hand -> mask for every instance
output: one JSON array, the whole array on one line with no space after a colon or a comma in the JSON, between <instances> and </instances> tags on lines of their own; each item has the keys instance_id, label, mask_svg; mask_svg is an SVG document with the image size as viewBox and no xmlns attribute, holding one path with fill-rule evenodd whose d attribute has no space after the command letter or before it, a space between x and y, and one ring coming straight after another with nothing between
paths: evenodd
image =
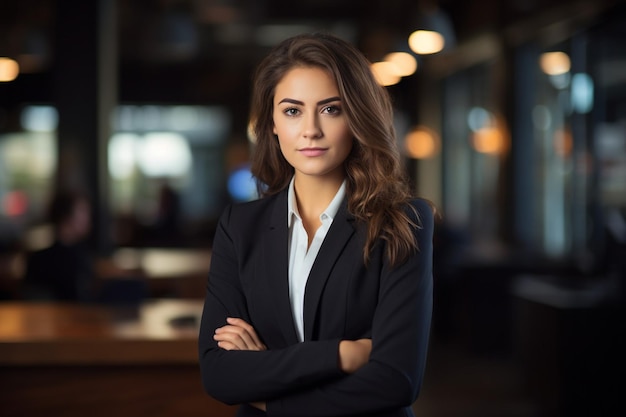
<instances>
[{"instance_id":1,"label":"hand","mask_svg":"<svg viewBox=\"0 0 626 417\"><path fill-rule=\"evenodd\" d=\"M342 340L339 345L339 365L341 370L347 373L352 373L356 371L368 362L372 347L372 343L371 339L360 339L355 341L346 340Z\"/></svg>"},{"instance_id":2,"label":"hand","mask_svg":"<svg viewBox=\"0 0 626 417\"><path fill-rule=\"evenodd\" d=\"M254 328L244 320L239 318L229 318L226 319L228 324L215 330L214 338L218 343L219 347L226 350L245 350L260 351L268 349L260 340Z\"/></svg>"}]
</instances>

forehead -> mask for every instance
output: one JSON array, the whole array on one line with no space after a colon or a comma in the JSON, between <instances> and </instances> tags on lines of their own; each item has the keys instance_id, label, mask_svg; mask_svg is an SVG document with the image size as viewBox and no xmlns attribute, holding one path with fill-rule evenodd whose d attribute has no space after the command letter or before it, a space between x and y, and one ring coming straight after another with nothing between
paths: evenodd
<instances>
[{"instance_id":1,"label":"forehead","mask_svg":"<svg viewBox=\"0 0 626 417\"><path fill-rule=\"evenodd\" d=\"M317 67L294 67L287 71L277 84L275 91L275 99L281 99L283 95L294 95L315 96L322 95L326 96L330 94L338 96L338 88L335 80L331 73L324 69Z\"/></svg>"}]
</instances>

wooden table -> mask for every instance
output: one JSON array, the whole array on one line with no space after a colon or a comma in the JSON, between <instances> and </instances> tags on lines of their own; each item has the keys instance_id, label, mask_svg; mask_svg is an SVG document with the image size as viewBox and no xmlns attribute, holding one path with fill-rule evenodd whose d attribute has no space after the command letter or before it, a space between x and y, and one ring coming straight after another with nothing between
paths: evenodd
<instances>
[{"instance_id":1,"label":"wooden table","mask_svg":"<svg viewBox=\"0 0 626 417\"><path fill-rule=\"evenodd\" d=\"M142 304L139 308L127 309L71 304L10 302L0 303L0 413L3 417L22 416L151 416L235 416L235 408L224 405L206 395L202 389L197 356L197 323L182 327L173 326L168 322L172 317L187 316L199 320L202 307L201 300L155 300Z\"/></svg>"}]
</instances>

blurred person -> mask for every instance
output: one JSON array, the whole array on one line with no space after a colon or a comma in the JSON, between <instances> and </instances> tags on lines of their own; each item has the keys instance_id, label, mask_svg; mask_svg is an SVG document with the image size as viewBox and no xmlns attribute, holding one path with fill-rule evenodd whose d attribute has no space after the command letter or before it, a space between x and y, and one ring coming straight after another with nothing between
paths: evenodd
<instances>
[{"instance_id":1,"label":"blurred person","mask_svg":"<svg viewBox=\"0 0 626 417\"><path fill-rule=\"evenodd\" d=\"M180 196L177 190L164 179L159 186L158 195L158 200L156 216L152 229L153 244L164 245L170 246L179 243L180 237L180 219L181 211Z\"/></svg>"},{"instance_id":2,"label":"blurred person","mask_svg":"<svg viewBox=\"0 0 626 417\"><path fill-rule=\"evenodd\" d=\"M418 395L424 374L432 311L432 263L433 209L425 200L412 197L401 165L393 124L392 108L388 92L375 81L366 58L352 45L331 35L300 35L282 42L262 61L255 75L251 118L257 143L251 166L263 197L253 202L233 204L224 211L216 231L199 338L200 367L206 392L217 399L230 404L241 404L237 416L414 416L411 407Z\"/></svg>"},{"instance_id":3,"label":"blurred person","mask_svg":"<svg viewBox=\"0 0 626 417\"><path fill-rule=\"evenodd\" d=\"M53 228L54 240L51 246L28 254L22 296L27 299L38 299L87 302L92 300L93 265L91 256L85 244L85 240L91 229L91 205L87 197L78 192L70 190L61 190L52 196L48 211L48 218Z\"/></svg>"},{"instance_id":4,"label":"blurred person","mask_svg":"<svg viewBox=\"0 0 626 417\"><path fill-rule=\"evenodd\" d=\"M19 242L20 240L17 228L14 223L7 220L0 213L0 301L5 300L10 300L16 298L16 284L17 280L15 278L19 277L19 261L20 247Z\"/></svg>"}]
</instances>

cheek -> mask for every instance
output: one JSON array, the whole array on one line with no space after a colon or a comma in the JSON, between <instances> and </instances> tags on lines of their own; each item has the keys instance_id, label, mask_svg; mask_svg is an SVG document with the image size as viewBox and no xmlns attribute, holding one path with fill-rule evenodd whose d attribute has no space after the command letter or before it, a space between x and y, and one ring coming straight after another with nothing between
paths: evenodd
<instances>
[{"instance_id":1,"label":"cheek","mask_svg":"<svg viewBox=\"0 0 626 417\"><path fill-rule=\"evenodd\" d=\"M354 145L354 139L352 133L347 129L345 129L342 136L341 148L346 157L349 153L350 153Z\"/></svg>"},{"instance_id":2,"label":"cheek","mask_svg":"<svg viewBox=\"0 0 626 417\"><path fill-rule=\"evenodd\" d=\"M274 110L272 114L272 131L274 135L279 135L282 129L282 126L280 122L279 118L281 115L279 111Z\"/></svg>"},{"instance_id":3,"label":"cheek","mask_svg":"<svg viewBox=\"0 0 626 417\"><path fill-rule=\"evenodd\" d=\"M278 139L278 147L280 150L280 152L287 161L291 162L291 153L290 151L292 147L291 146L290 147L288 142L283 139L280 139L281 136L279 134Z\"/></svg>"},{"instance_id":4,"label":"cheek","mask_svg":"<svg viewBox=\"0 0 626 417\"><path fill-rule=\"evenodd\" d=\"M278 136L280 142L286 144L289 142L293 142L297 140L299 131L297 125L283 122L284 123L279 123L274 125L273 131L276 136Z\"/></svg>"},{"instance_id":5,"label":"cheek","mask_svg":"<svg viewBox=\"0 0 626 417\"><path fill-rule=\"evenodd\" d=\"M280 137L284 130L284 128L279 121L279 123L278 124L275 120L277 119L275 117L273 120L273 126L272 130L273 134L278 136Z\"/></svg>"},{"instance_id":6,"label":"cheek","mask_svg":"<svg viewBox=\"0 0 626 417\"><path fill-rule=\"evenodd\" d=\"M352 150L353 144L352 146L352 141L351 141L344 146L342 156L341 156L344 161L347 159L350 154Z\"/></svg>"}]
</instances>

